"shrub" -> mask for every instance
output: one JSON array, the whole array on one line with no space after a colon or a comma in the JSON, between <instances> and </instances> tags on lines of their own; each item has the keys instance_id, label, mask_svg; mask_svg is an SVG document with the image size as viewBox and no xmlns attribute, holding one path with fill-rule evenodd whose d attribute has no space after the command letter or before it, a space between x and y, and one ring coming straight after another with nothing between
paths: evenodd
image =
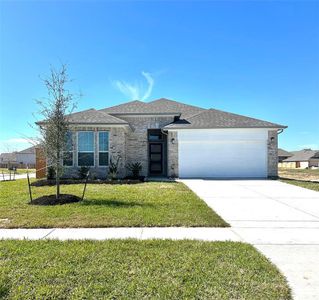
<instances>
[{"instance_id":1,"label":"shrub","mask_svg":"<svg viewBox=\"0 0 319 300\"><path fill-rule=\"evenodd\" d=\"M127 169L131 171L132 173L133 178L135 179L139 179L139 175L141 170L142 170L142 166L140 162L135 162L137 163L131 163L127 164Z\"/></svg>"},{"instance_id":2,"label":"shrub","mask_svg":"<svg viewBox=\"0 0 319 300\"><path fill-rule=\"evenodd\" d=\"M90 168L86 166L81 166L83 167L80 167L78 171L78 175L80 179L85 179L87 175L88 171L89 173Z\"/></svg>"},{"instance_id":3,"label":"shrub","mask_svg":"<svg viewBox=\"0 0 319 300\"><path fill-rule=\"evenodd\" d=\"M114 161L112 157L110 160L109 167L109 177L112 179L116 179L120 157L119 157L115 160Z\"/></svg>"},{"instance_id":4,"label":"shrub","mask_svg":"<svg viewBox=\"0 0 319 300\"><path fill-rule=\"evenodd\" d=\"M47 178L48 180L52 180L55 179L56 171L55 173L55 168L52 166L51 166L47 168Z\"/></svg>"}]
</instances>

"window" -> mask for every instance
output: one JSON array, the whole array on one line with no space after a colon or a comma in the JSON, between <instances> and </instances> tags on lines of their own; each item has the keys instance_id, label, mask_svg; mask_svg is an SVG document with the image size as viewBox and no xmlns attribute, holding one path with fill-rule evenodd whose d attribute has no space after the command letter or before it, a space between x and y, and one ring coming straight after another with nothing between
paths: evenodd
<instances>
[{"instance_id":1,"label":"window","mask_svg":"<svg viewBox=\"0 0 319 300\"><path fill-rule=\"evenodd\" d=\"M148 140L151 141L159 141L163 140L163 135L161 131L159 130L149 130L148 133Z\"/></svg>"},{"instance_id":2,"label":"window","mask_svg":"<svg viewBox=\"0 0 319 300\"><path fill-rule=\"evenodd\" d=\"M65 148L63 154L63 165L66 166L73 166L73 143L72 139L73 137L72 132L68 131L66 135L66 141Z\"/></svg>"},{"instance_id":3,"label":"window","mask_svg":"<svg viewBox=\"0 0 319 300\"><path fill-rule=\"evenodd\" d=\"M99 134L99 166L108 166L109 155L108 150L109 152L109 133L106 131L105 131L97 133Z\"/></svg>"},{"instance_id":4,"label":"window","mask_svg":"<svg viewBox=\"0 0 319 300\"><path fill-rule=\"evenodd\" d=\"M94 166L94 132L92 131L85 131L81 132L78 132L78 166Z\"/></svg>"}]
</instances>

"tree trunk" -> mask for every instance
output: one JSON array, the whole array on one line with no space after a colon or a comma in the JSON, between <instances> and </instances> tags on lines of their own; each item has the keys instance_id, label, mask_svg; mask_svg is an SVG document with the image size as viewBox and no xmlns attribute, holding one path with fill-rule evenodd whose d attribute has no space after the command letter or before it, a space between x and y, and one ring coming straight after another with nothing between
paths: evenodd
<instances>
[{"instance_id":1,"label":"tree trunk","mask_svg":"<svg viewBox=\"0 0 319 300\"><path fill-rule=\"evenodd\" d=\"M56 166L56 199L58 200L60 197L60 179L59 176L60 178L59 166L60 168L59 163L59 159Z\"/></svg>"}]
</instances>

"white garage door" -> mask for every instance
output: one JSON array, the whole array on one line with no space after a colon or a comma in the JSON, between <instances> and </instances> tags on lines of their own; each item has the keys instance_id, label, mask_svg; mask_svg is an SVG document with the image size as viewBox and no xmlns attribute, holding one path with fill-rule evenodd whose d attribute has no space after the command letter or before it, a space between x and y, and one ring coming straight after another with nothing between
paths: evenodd
<instances>
[{"instance_id":1,"label":"white garage door","mask_svg":"<svg viewBox=\"0 0 319 300\"><path fill-rule=\"evenodd\" d=\"M267 143L268 131L264 129L208 129L204 130L178 130L178 137L179 159L179 177L184 178L196 178L215 177L219 178L254 177L267 177Z\"/></svg>"}]
</instances>

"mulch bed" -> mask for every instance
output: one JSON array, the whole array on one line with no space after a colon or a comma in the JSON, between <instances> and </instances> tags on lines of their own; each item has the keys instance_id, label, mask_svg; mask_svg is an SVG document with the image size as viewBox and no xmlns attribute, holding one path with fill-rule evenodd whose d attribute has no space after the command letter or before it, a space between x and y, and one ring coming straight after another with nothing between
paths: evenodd
<instances>
[{"instance_id":1,"label":"mulch bed","mask_svg":"<svg viewBox=\"0 0 319 300\"><path fill-rule=\"evenodd\" d=\"M56 199L56 195L48 195L37 198L32 200L33 201L29 203L32 205L59 205L77 202L81 201L81 198L74 195L68 194L60 194L60 198L58 199Z\"/></svg>"},{"instance_id":2,"label":"mulch bed","mask_svg":"<svg viewBox=\"0 0 319 300\"><path fill-rule=\"evenodd\" d=\"M90 184L135 184L142 183L143 181L135 179L129 179L109 180L103 180L97 179L95 180L88 180L87 183ZM50 180L42 179L31 183L31 186L38 186L36 187L43 186L52 186L56 185L56 181L54 180ZM61 181L60 179L60 184L68 185L69 184L83 184L87 181L85 179L81 180L82 179L62 179Z\"/></svg>"}]
</instances>

